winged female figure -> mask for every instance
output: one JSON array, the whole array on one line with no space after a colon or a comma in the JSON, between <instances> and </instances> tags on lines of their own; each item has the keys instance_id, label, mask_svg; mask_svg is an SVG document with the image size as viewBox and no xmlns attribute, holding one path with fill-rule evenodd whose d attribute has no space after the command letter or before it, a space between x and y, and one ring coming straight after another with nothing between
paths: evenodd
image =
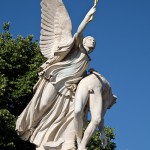
<instances>
[{"instance_id":1,"label":"winged female figure","mask_svg":"<svg viewBox=\"0 0 150 150\"><path fill-rule=\"evenodd\" d=\"M64 5L62 0L42 0L41 3L42 10L41 19L41 24L40 47L41 51L44 56L48 59L41 67L41 71L39 74L39 80L34 87L34 95L30 102L18 118L16 124L16 130L19 136L24 140L28 140L33 143L37 146L37 150L56 149L64 150L75 149L75 133L73 124L74 112L74 97L77 85L81 79L85 76L86 69L88 68L90 59L88 54L93 51L96 43L94 38L90 36L83 38L83 33L87 25L93 18L93 16L96 10L97 0L95 2L93 6L89 11L79 26L77 31L73 37L71 33L72 29L71 21L67 11Z\"/></svg>"}]
</instances>

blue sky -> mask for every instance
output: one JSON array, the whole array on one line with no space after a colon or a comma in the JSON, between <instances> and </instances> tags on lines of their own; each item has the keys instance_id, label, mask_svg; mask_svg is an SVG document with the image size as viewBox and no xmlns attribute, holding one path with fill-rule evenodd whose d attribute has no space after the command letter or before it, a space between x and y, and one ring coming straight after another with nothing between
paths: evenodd
<instances>
[{"instance_id":1,"label":"blue sky","mask_svg":"<svg viewBox=\"0 0 150 150\"><path fill-rule=\"evenodd\" d=\"M105 124L115 128L116 138L117 150L149 150L150 120L150 80L150 15L150 0L100 0L97 9L93 22L90 23L86 29L85 35L91 35L96 38L97 44L95 51L91 56L92 57L91 66L94 68L107 78L111 85L114 92L118 97L116 105L110 110L107 111ZM15 36L19 34L25 37L29 34L34 34L34 39L39 40L40 32L40 0L27 0L23 1L17 0L1 0L0 3L1 8L0 11L0 26L7 21L11 21L11 33ZM73 33L74 33L88 10L92 6L93 0L64 0L65 3L73 23Z\"/></svg>"}]
</instances>

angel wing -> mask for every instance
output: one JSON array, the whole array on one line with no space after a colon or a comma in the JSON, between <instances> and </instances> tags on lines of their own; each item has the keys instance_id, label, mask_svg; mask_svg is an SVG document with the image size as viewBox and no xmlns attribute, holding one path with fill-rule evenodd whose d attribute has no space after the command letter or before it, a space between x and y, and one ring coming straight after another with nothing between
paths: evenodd
<instances>
[{"instance_id":1,"label":"angel wing","mask_svg":"<svg viewBox=\"0 0 150 150\"><path fill-rule=\"evenodd\" d=\"M63 0L42 0L41 5L42 9L40 10L42 11L41 18L41 28L40 43L40 47L41 51L45 58L52 59L54 60L55 58L54 59L56 53L59 53L60 49L58 47L66 45L70 42L72 41L72 25L71 20L65 7L62 1ZM57 56L57 62L63 59L69 51L68 52L63 54L64 55ZM61 51L63 51L62 48Z\"/></svg>"}]
</instances>

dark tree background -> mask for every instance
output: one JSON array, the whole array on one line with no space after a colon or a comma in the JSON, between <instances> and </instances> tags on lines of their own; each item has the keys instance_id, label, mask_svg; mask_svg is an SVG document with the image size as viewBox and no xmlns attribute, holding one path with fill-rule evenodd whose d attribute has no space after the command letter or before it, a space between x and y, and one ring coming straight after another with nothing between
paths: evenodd
<instances>
[{"instance_id":1,"label":"dark tree background","mask_svg":"<svg viewBox=\"0 0 150 150\"><path fill-rule=\"evenodd\" d=\"M33 41L33 37L34 36L30 35L25 38L19 35L14 39L9 30L10 26L9 21L3 25L3 29L0 33L0 150L34 150L35 146L27 142L20 140L15 131L15 124L17 116L21 113L33 96L32 89L38 78L37 74L39 70L39 66L45 61L40 52L39 46L37 41ZM106 127L105 129L108 141L108 145L104 150L115 150L116 144L112 141L115 137L113 128ZM88 150L96 150L103 149L100 146L99 133L97 130L88 146Z\"/></svg>"},{"instance_id":2,"label":"dark tree background","mask_svg":"<svg viewBox=\"0 0 150 150\"><path fill-rule=\"evenodd\" d=\"M22 111L28 103L32 97L32 88L35 83L37 79L37 74L39 66L41 65L44 60L40 53L39 47L37 42L33 40L33 36L31 35L27 36L29 37L24 38L20 35L15 38L14 39L9 31L9 27L10 27L9 23L5 23L3 26L3 32L0 33L0 89L0 149L11 149L9 150L18 149L23 149L23 147L26 149L30 147L27 143L20 140L16 134L15 130L15 124L16 118Z\"/></svg>"}]
</instances>

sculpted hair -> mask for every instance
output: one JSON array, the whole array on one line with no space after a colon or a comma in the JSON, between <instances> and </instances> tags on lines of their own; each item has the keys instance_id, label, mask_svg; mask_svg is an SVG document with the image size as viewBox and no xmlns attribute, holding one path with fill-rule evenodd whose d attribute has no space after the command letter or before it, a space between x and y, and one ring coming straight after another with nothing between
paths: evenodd
<instances>
[{"instance_id":1,"label":"sculpted hair","mask_svg":"<svg viewBox=\"0 0 150 150\"><path fill-rule=\"evenodd\" d=\"M87 39L92 38L94 37L90 36L86 36L83 40L83 45L85 45L85 44L87 40Z\"/></svg>"}]
</instances>

